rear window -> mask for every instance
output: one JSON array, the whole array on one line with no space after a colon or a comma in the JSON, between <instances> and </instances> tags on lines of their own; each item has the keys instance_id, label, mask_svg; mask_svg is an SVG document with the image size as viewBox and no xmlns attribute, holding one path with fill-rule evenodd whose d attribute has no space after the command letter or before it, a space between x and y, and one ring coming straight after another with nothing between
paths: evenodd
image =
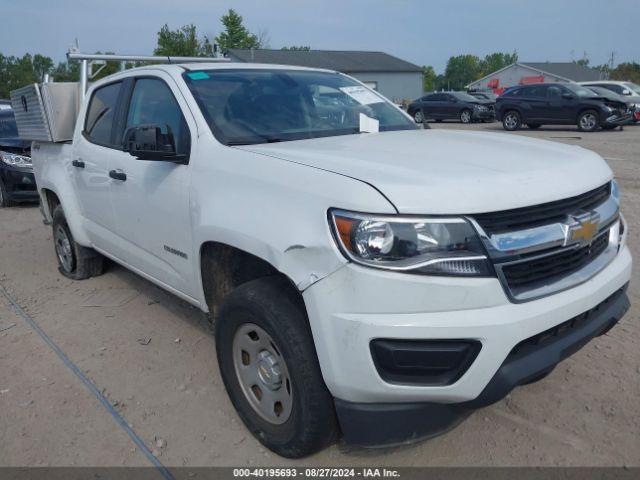
<instances>
[{"instance_id":1,"label":"rear window","mask_svg":"<svg viewBox=\"0 0 640 480\"><path fill-rule=\"evenodd\" d=\"M84 132L86 136L91 142L106 146L112 146L112 134L115 112L122 83L116 82L100 88L94 91L91 99L86 118Z\"/></svg>"}]
</instances>

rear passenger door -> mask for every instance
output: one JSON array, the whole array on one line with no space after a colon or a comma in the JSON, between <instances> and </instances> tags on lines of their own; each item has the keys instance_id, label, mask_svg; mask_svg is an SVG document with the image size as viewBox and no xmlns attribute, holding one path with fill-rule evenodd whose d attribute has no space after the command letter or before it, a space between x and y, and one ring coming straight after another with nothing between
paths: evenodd
<instances>
[{"instance_id":1,"label":"rear passenger door","mask_svg":"<svg viewBox=\"0 0 640 480\"><path fill-rule=\"evenodd\" d=\"M439 94L432 94L425 96L422 100L422 106L423 114L425 119L436 119L440 118L438 111L438 102Z\"/></svg>"},{"instance_id":2,"label":"rear passenger door","mask_svg":"<svg viewBox=\"0 0 640 480\"><path fill-rule=\"evenodd\" d=\"M111 184L111 198L114 208L116 233L127 245L121 257L127 264L180 293L194 298L193 252L190 201L190 165L156 160L140 160L121 150L113 167L124 176L122 180L113 180ZM156 76L130 77L125 86L125 94L119 129L120 139L128 127L148 124L161 125L164 134L171 130L176 143L177 153L191 156L191 140L197 139L195 122L180 91L171 77L159 71Z\"/></svg>"},{"instance_id":3,"label":"rear passenger door","mask_svg":"<svg viewBox=\"0 0 640 480\"><path fill-rule=\"evenodd\" d=\"M75 187L84 221L86 231L93 245L108 252L113 252L117 247L118 242L114 235L115 219L110 197L110 183L109 172L113 162L118 155L120 146L114 136L114 123L117 117L123 82L118 81L97 88L91 94L85 116L82 130L74 137L72 153L72 162L69 168Z\"/></svg>"},{"instance_id":4,"label":"rear passenger door","mask_svg":"<svg viewBox=\"0 0 640 480\"><path fill-rule=\"evenodd\" d=\"M524 88L522 94L526 101L525 117L524 121L533 123L549 121L551 117L548 107L546 95L547 87L546 85L537 85Z\"/></svg>"}]
</instances>

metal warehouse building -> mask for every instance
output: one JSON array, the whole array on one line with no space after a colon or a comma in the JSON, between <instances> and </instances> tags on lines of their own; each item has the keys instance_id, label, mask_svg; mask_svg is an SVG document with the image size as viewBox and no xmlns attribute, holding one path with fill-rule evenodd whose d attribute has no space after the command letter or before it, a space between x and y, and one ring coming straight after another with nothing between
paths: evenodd
<instances>
[{"instance_id":1,"label":"metal warehouse building","mask_svg":"<svg viewBox=\"0 0 640 480\"><path fill-rule=\"evenodd\" d=\"M547 82L572 82L590 81L606 79L606 74L598 70L571 62L517 62L469 84L466 89L474 91L492 91L497 94L501 93L507 88L518 85Z\"/></svg>"},{"instance_id":2,"label":"metal warehouse building","mask_svg":"<svg viewBox=\"0 0 640 480\"><path fill-rule=\"evenodd\" d=\"M296 50L280 50L260 49L250 50L232 49L227 53L232 61L292 65L333 70L353 76L393 101L412 100L421 96L423 91L423 77L422 68L418 66L383 52L358 51Z\"/></svg>"}]
</instances>

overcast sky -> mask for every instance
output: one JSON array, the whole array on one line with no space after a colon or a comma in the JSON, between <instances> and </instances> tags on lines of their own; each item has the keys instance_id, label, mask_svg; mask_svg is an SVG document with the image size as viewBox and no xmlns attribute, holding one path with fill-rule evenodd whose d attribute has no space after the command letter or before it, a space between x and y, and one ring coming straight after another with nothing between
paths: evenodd
<instances>
[{"instance_id":1,"label":"overcast sky","mask_svg":"<svg viewBox=\"0 0 640 480\"><path fill-rule=\"evenodd\" d=\"M245 24L252 32L267 31L271 49L288 45L308 45L315 49L346 50L382 50L420 65L432 65L441 73L449 56L470 52L480 56L496 51L518 51L521 61L564 61L581 58L586 50L593 66L606 63L614 50L616 63L640 59L640 0L455 0L439 1L415 0L152 0L0 0L1 25L0 32L0 52L6 55L22 55L27 52L44 54L60 60L77 37L82 51L92 53L97 50L133 54L150 54L155 46L157 30L166 22L173 28L194 22L199 32L214 37L221 29L219 17L233 6L244 18Z\"/></svg>"}]
</instances>

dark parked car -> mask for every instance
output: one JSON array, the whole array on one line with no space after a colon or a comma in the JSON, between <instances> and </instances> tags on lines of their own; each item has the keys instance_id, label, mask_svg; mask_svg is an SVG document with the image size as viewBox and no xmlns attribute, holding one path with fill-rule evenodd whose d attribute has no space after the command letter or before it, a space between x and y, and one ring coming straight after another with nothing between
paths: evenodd
<instances>
[{"instance_id":1,"label":"dark parked car","mask_svg":"<svg viewBox=\"0 0 640 480\"><path fill-rule=\"evenodd\" d=\"M11 109L0 109L0 207L7 207L19 202L25 202L38 201L39 197L37 191L29 150L30 146L29 142L25 142L19 139L15 118Z\"/></svg>"},{"instance_id":2,"label":"dark parked car","mask_svg":"<svg viewBox=\"0 0 640 480\"><path fill-rule=\"evenodd\" d=\"M533 129L537 128L544 124L569 125L577 125L581 131L594 131L599 128L610 129L629 123L632 119L632 115L625 102L613 100L600 96L588 89L579 85L570 83L549 83L514 87L505 91L496 101L496 116L503 124L504 129L510 131L517 130L524 124Z\"/></svg>"},{"instance_id":3,"label":"dark parked car","mask_svg":"<svg viewBox=\"0 0 640 480\"><path fill-rule=\"evenodd\" d=\"M470 123L473 121L484 120L493 121L495 117L494 108L494 102L473 97L465 92L437 92L428 94L410 104L407 111L414 119L417 123L421 123L426 120L432 120L441 121L447 119L454 119L459 120L463 123Z\"/></svg>"},{"instance_id":4,"label":"dark parked car","mask_svg":"<svg viewBox=\"0 0 640 480\"><path fill-rule=\"evenodd\" d=\"M582 82L581 85L593 90L597 89L601 92L608 91L618 95L623 99L623 101L630 105L630 108L634 114L634 122L640 122L640 86L630 82L604 81L602 82L594 82L592 83Z\"/></svg>"}]
</instances>

